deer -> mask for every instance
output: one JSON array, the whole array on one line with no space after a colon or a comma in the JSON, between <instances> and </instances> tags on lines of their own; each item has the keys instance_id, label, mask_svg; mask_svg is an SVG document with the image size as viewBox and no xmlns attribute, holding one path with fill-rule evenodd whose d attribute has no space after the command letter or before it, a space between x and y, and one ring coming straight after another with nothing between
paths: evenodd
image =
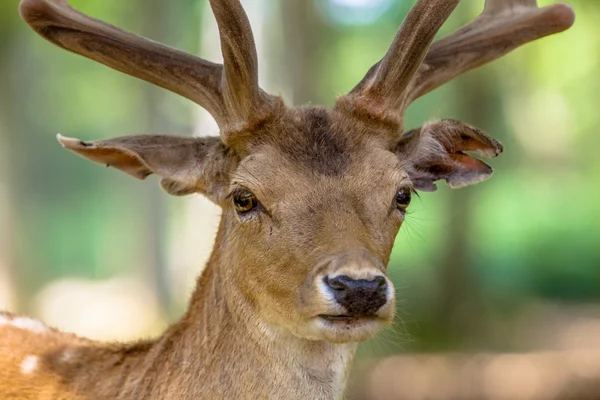
<instances>
[{"instance_id":1,"label":"deer","mask_svg":"<svg viewBox=\"0 0 600 400\"><path fill-rule=\"evenodd\" d=\"M536 0L486 0L482 15L447 37L434 41L436 34L461 0L417 0L401 25L386 54L349 93L338 97L333 107L286 105L281 97L266 93L259 87L257 54L250 24L239 0L209 0L219 29L223 63L214 63L127 32L76 11L64 0L20 0L20 16L38 34L57 46L178 94L206 109L218 123L219 136L132 135L88 142L58 135L59 144L72 152L140 179L156 174L164 191L177 197L200 193L223 209L212 255L199 277L185 313L160 336L131 343L101 343L59 331L31 318L6 312L0 315L0 397L7 399L298 399L327 400L344 398L357 343L369 340L394 320L396 305L395 289L386 272L394 242L414 193L436 191L436 181L445 181L450 188L461 188L491 177L493 169L479 158L494 158L504 151L500 142L467 123L451 119L430 121L415 129L405 130L403 120L407 107L418 98L466 72L490 62L531 41L569 29L575 18L572 8L562 2L538 8Z\"/></svg>"}]
</instances>

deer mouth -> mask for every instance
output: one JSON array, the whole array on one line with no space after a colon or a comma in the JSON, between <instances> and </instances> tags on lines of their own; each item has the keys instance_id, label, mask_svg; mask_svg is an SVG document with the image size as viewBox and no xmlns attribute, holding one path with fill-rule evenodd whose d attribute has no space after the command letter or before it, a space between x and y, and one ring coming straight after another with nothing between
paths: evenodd
<instances>
[{"instance_id":1,"label":"deer mouth","mask_svg":"<svg viewBox=\"0 0 600 400\"><path fill-rule=\"evenodd\" d=\"M377 334L382 327L387 323L386 318L380 315L367 314L363 315L349 314L319 314L313 321L313 329L311 337L336 343L361 342L370 339Z\"/></svg>"},{"instance_id":2,"label":"deer mouth","mask_svg":"<svg viewBox=\"0 0 600 400\"><path fill-rule=\"evenodd\" d=\"M350 324L357 323L379 319L375 316L366 316L344 315L324 315L322 314L318 317L330 323L343 323Z\"/></svg>"},{"instance_id":3,"label":"deer mouth","mask_svg":"<svg viewBox=\"0 0 600 400\"><path fill-rule=\"evenodd\" d=\"M375 313L359 313L340 310L321 310L321 313L315 313L306 320L306 325L301 325L300 330L296 331L297 336L313 340L323 340L336 343L362 342L370 339L376 335L384 326L390 324L393 318L393 308L389 307Z\"/></svg>"}]
</instances>

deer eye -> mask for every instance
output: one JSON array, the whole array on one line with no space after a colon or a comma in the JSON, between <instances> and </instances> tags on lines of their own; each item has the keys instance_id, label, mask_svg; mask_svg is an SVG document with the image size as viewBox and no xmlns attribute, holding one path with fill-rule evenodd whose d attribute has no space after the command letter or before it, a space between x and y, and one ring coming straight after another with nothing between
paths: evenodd
<instances>
[{"instance_id":1,"label":"deer eye","mask_svg":"<svg viewBox=\"0 0 600 400\"><path fill-rule=\"evenodd\" d=\"M395 198L396 206L402 211L404 211L409 205L411 201L411 191L408 189L400 189L397 193Z\"/></svg>"},{"instance_id":2,"label":"deer eye","mask_svg":"<svg viewBox=\"0 0 600 400\"><path fill-rule=\"evenodd\" d=\"M259 204L257 199L252 193L247 190L243 190L239 192L233 194L233 202L237 212L240 214L244 214L249 212L255 209Z\"/></svg>"}]
</instances>

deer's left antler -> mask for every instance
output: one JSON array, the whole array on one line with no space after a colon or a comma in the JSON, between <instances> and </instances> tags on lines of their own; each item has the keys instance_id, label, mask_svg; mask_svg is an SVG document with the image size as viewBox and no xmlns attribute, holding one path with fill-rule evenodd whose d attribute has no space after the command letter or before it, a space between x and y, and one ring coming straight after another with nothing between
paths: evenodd
<instances>
[{"instance_id":1,"label":"deer's left antler","mask_svg":"<svg viewBox=\"0 0 600 400\"><path fill-rule=\"evenodd\" d=\"M408 103L442 85L465 72L495 60L523 45L546 36L564 31L573 25L575 16L571 7L563 3L554 4L541 8L537 6L536 0L486 0L485 8L482 14L472 22L454 33L434 43L431 47L424 61L413 80L405 100Z\"/></svg>"},{"instance_id":2,"label":"deer's left antler","mask_svg":"<svg viewBox=\"0 0 600 400\"><path fill-rule=\"evenodd\" d=\"M477 19L449 36L431 44L432 39L443 23L458 4L460 0L419 0L407 17L385 57L372 67L360 83L348 95L366 97L370 99L377 98L389 109L393 109L402 114L408 105L417 98L431 91L467 71L492 61L504 55L522 45L540 38L566 30L574 23L574 13L571 7L562 2L541 8L537 6L536 0L486 0L484 11Z\"/></svg>"}]
</instances>

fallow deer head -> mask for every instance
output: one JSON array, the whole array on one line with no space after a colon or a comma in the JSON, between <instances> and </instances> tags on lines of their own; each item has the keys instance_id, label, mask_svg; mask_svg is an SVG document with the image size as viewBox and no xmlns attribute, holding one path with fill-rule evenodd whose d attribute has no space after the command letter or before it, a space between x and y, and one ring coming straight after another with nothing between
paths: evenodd
<instances>
[{"instance_id":1,"label":"fallow deer head","mask_svg":"<svg viewBox=\"0 0 600 400\"><path fill-rule=\"evenodd\" d=\"M373 66L354 90L338 99L334 107L287 107L279 97L267 94L258 87L258 60L250 25L239 0L209 0L218 23L224 64L213 63L115 28L72 9L65 0L21 0L21 16L43 37L59 46L186 97L209 111L220 127L220 138L205 138L145 135L86 142L59 136L62 146L88 159L116 168L141 180L155 173L168 193L179 196L200 192L223 208L222 221L209 267L222 284L226 301L233 314L257 316L250 323L287 332L301 338L349 343L368 339L395 316L394 289L385 272L398 229L404 221L412 192L436 190L435 182L444 179L451 188L460 188L490 178L493 169L476 157L497 157L503 149L500 143L471 125L453 120L431 122L405 133L403 118L406 108L417 98L469 70L493 60L530 41L568 28L573 22L573 10L561 3L538 9L536 0L487 0L483 14L472 23L436 43L431 41L461 0L417 0L383 59Z\"/></svg>"}]
</instances>

